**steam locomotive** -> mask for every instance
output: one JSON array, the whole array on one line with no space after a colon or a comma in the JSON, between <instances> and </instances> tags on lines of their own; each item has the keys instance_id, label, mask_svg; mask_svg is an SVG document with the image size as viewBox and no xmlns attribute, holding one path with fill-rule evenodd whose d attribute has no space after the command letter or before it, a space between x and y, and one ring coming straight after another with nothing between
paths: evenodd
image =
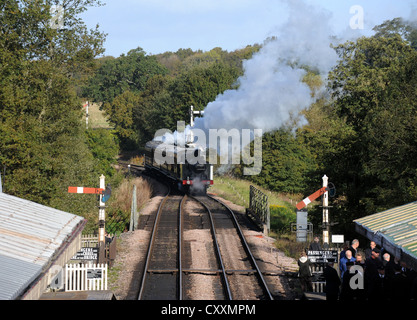
<instances>
[{"instance_id":1,"label":"steam locomotive","mask_svg":"<svg viewBox=\"0 0 417 320\"><path fill-rule=\"evenodd\" d=\"M179 189L187 193L199 195L205 195L209 186L213 184L213 166L205 161L203 155L203 150L192 144L187 144L183 147L171 144L166 144L159 141L149 141L145 147L145 170L156 172L176 183Z\"/></svg>"}]
</instances>

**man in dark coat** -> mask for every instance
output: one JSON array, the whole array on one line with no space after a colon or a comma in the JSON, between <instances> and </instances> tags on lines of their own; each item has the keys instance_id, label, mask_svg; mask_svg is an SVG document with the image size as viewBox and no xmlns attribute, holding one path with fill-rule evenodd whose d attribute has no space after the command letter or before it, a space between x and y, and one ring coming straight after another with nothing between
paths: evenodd
<instances>
[{"instance_id":1,"label":"man in dark coat","mask_svg":"<svg viewBox=\"0 0 417 320\"><path fill-rule=\"evenodd\" d=\"M382 262L379 257L380 251L377 247L372 252L370 258L365 260L365 286L369 297L370 292L374 291L373 287L379 274L378 269L382 266Z\"/></svg>"},{"instance_id":2,"label":"man in dark coat","mask_svg":"<svg viewBox=\"0 0 417 320\"><path fill-rule=\"evenodd\" d=\"M342 286L340 296L340 300L349 301L350 301L354 300L355 296L355 292L350 283L351 280L354 275L354 274L349 272L351 268L354 264L354 262L350 261L349 260L346 264L346 271L342 279Z\"/></svg>"},{"instance_id":3,"label":"man in dark coat","mask_svg":"<svg viewBox=\"0 0 417 320\"><path fill-rule=\"evenodd\" d=\"M336 270L335 270L333 266L334 265L332 262L327 264L323 272L323 273L326 283L325 291L326 295L326 300L333 301L339 300L338 299L339 293L339 289L341 282L341 281Z\"/></svg>"},{"instance_id":4,"label":"man in dark coat","mask_svg":"<svg viewBox=\"0 0 417 320\"><path fill-rule=\"evenodd\" d=\"M359 241L358 239L354 239L354 241L353 239L351 245L348 250L350 250L352 254L352 257L355 258L356 258L357 248L358 250L359 245Z\"/></svg>"},{"instance_id":5,"label":"man in dark coat","mask_svg":"<svg viewBox=\"0 0 417 320\"><path fill-rule=\"evenodd\" d=\"M378 270L378 276L373 280L373 284L368 293L368 300L373 301L379 301L377 302L388 300L390 297L391 292L390 281L386 276L385 273L385 269L382 264L378 267L377 272Z\"/></svg>"},{"instance_id":6,"label":"man in dark coat","mask_svg":"<svg viewBox=\"0 0 417 320\"><path fill-rule=\"evenodd\" d=\"M406 276L402 271L401 266L398 264L394 264L393 267L394 271L394 275L392 276L391 285L391 289L390 296L391 294L391 299L395 301L404 301L409 299L410 298L408 294L409 293L408 289L408 285Z\"/></svg>"},{"instance_id":7,"label":"man in dark coat","mask_svg":"<svg viewBox=\"0 0 417 320\"><path fill-rule=\"evenodd\" d=\"M382 265L384 266L385 270L385 275L390 279L394 276L395 272L394 267L394 261L392 261L391 256L389 253L384 253L383 256Z\"/></svg>"},{"instance_id":8,"label":"man in dark coat","mask_svg":"<svg viewBox=\"0 0 417 320\"><path fill-rule=\"evenodd\" d=\"M317 236L315 237L314 238L313 242L310 243L309 250L312 251L321 251L322 249L322 248L319 242L319 238Z\"/></svg>"},{"instance_id":9,"label":"man in dark coat","mask_svg":"<svg viewBox=\"0 0 417 320\"><path fill-rule=\"evenodd\" d=\"M376 247L376 243L373 241L371 241L369 247L365 249L365 258L366 260L371 258L372 252Z\"/></svg>"}]
</instances>

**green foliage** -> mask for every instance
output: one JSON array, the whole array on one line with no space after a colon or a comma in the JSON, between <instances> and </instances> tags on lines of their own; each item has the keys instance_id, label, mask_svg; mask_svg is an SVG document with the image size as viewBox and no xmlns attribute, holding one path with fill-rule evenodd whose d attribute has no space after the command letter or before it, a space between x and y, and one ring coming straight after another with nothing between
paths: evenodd
<instances>
[{"instance_id":1,"label":"green foliage","mask_svg":"<svg viewBox=\"0 0 417 320\"><path fill-rule=\"evenodd\" d=\"M105 103L104 106L106 113L109 117L111 123L115 124L115 131L121 143L121 146L127 149L132 149L136 146L137 140L137 136L135 126L134 124L133 111L140 102L140 98L138 94L130 91L126 91L116 97L111 103Z\"/></svg>"},{"instance_id":2,"label":"green foliage","mask_svg":"<svg viewBox=\"0 0 417 320\"><path fill-rule=\"evenodd\" d=\"M156 130L163 128L175 130L178 120L188 121L190 104L199 111L226 90L236 88L236 80L243 72L243 62L259 50L259 44L231 52L216 48L206 52L184 49L153 56L138 47L117 58L109 57L95 58L102 53L105 35L97 28L89 30L78 16L90 6L101 5L100 1L89 0L56 2L65 7L64 29L54 29L49 26L51 1L5 0L0 6L0 169L7 172L3 179L5 192L81 215L94 209L95 202L89 195L69 195L66 190L69 185L97 185L99 175L105 174L113 184L120 182L120 177L112 166L119 149L137 149L153 136ZM302 114L308 122L299 129L294 125L299 115L294 115L293 123L264 135L262 145L262 171L259 175L244 177L264 187L278 192L310 194L319 188L324 174L337 186L338 194L332 201L332 219L339 222L340 228L347 228L354 218L415 200L417 193L417 40L416 25L397 18L374 27L375 35L347 42L334 48L341 59L328 76L328 95L322 93L323 78L307 66L303 81L308 84L316 101ZM80 97L100 102L115 130L84 130ZM273 209L275 229L281 229L295 217L283 209ZM316 224L320 221L319 209L312 208L310 217ZM239 174L240 166L234 171Z\"/></svg>"},{"instance_id":3,"label":"green foliage","mask_svg":"<svg viewBox=\"0 0 417 320\"><path fill-rule=\"evenodd\" d=\"M92 154L95 160L94 165L94 172L100 172L107 177L112 177L115 173L115 169L111 166L114 164L119 153L119 146L117 137L109 130L105 129L97 129L93 130L86 130L87 142L88 147Z\"/></svg>"},{"instance_id":4,"label":"green foliage","mask_svg":"<svg viewBox=\"0 0 417 320\"><path fill-rule=\"evenodd\" d=\"M138 48L131 50L125 55L123 54L119 57L115 59L107 59L101 62L101 65L93 77L89 81L88 85L83 88L83 96L88 97L96 102L111 104L116 97L126 91L130 91L138 93L144 90L147 81L155 75L159 74L163 75L167 73L166 68L159 64L154 56L148 56L142 48ZM104 107L105 111L108 108Z\"/></svg>"},{"instance_id":5,"label":"green foliage","mask_svg":"<svg viewBox=\"0 0 417 320\"><path fill-rule=\"evenodd\" d=\"M7 0L0 4L0 167L6 174L3 178L4 192L77 214L84 214L94 206L94 201L82 195L75 198L67 193L68 186L97 184L98 175L94 170L95 159L88 146L81 122L81 104L76 94L77 87L91 72L95 56L103 52L104 35L96 29L88 31L77 15L92 5L99 5L98 1L85 0L79 1L64 1L64 29L59 30L49 27L51 1L19 1Z\"/></svg>"},{"instance_id":6,"label":"green foliage","mask_svg":"<svg viewBox=\"0 0 417 320\"><path fill-rule=\"evenodd\" d=\"M344 162L348 161L348 168L356 168L349 173L351 184L347 189L350 202L357 209L362 208L367 212L411 201L413 197L406 188L416 182L415 171L417 167L415 150L416 144L415 133L417 128L415 87L417 79L416 66L417 52L397 34L387 37L360 38L356 43L348 43L337 48L344 61L337 66L330 75L331 85L335 90L334 99L334 108L338 116L345 119L347 125L354 133L350 143L349 154L344 154Z\"/></svg>"},{"instance_id":7,"label":"green foliage","mask_svg":"<svg viewBox=\"0 0 417 320\"><path fill-rule=\"evenodd\" d=\"M306 189L309 184L308 173L316 169L316 163L314 158L309 149L305 147L301 136L296 136L288 129L283 128L272 132L264 134L262 140L262 170L259 175L247 176L249 180L254 182L271 190L287 193L299 193Z\"/></svg>"},{"instance_id":8,"label":"green foliage","mask_svg":"<svg viewBox=\"0 0 417 320\"><path fill-rule=\"evenodd\" d=\"M407 40L412 48L417 49L417 26L415 22L406 21L402 18L393 18L395 19L385 21L384 23L378 26L374 27L375 37L383 37L388 38L394 36L400 35L404 40Z\"/></svg>"},{"instance_id":9,"label":"green foliage","mask_svg":"<svg viewBox=\"0 0 417 320\"><path fill-rule=\"evenodd\" d=\"M281 233L286 232L290 232L291 224L296 222L296 215L295 210L284 206L274 205L270 205L270 226L273 231Z\"/></svg>"},{"instance_id":10,"label":"green foliage","mask_svg":"<svg viewBox=\"0 0 417 320\"><path fill-rule=\"evenodd\" d=\"M107 57L97 60L99 68L88 84L83 90L83 94L98 102L103 102L103 108L109 116L110 121L115 125L115 129L123 149L135 149L139 148L152 138L157 130L164 128L175 130L178 121L188 120L188 115L190 104L194 106L196 110L201 110L219 94L228 89L232 88L238 76L242 74L242 59L248 59L255 52L259 50L259 46L249 46L245 48L229 53L219 48L215 48L208 52L198 51L194 52L190 49L179 49L176 53L168 52L155 56L149 56L140 48L130 51L126 56L122 55L118 58Z\"/></svg>"},{"instance_id":11,"label":"green foliage","mask_svg":"<svg viewBox=\"0 0 417 320\"><path fill-rule=\"evenodd\" d=\"M399 20L393 20L375 28L377 32L374 37L363 37L354 42L347 42L335 48L341 58L330 74L328 87L332 95L331 99L321 98L303 113L309 123L298 131L298 135L303 137L306 147L314 154L319 168L311 173L312 181L316 181L315 185L304 193L309 194L319 187L320 177L326 174L335 185L338 191L337 197L331 200L331 220L340 223L333 227L334 232L347 232L354 229L351 220L415 200L416 192L416 140L415 133L417 128L416 109L416 51L408 39L414 30L405 31L398 26ZM309 211L314 224L321 224L321 208L315 208Z\"/></svg>"},{"instance_id":12,"label":"green foliage","mask_svg":"<svg viewBox=\"0 0 417 320\"><path fill-rule=\"evenodd\" d=\"M167 128L172 129L176 128L177 121L188 120L189 107L193 105L196 110L203 110L209 102L214 101L219 94L232 87L238 76L237 69L221 64L214 64L207 67L198 66L190 71L182 74L176 78L168 88L170 94L172 111L164 114L166 122L164 127L154 129Z\"/></svg>"},{"instance_id":13,"label":"green foliage","mask_svg":"<svg viewBox=\"0 0 417 320\"><path fill-rule=\"evenodd\" d=\"M218 47L214 48L208 52L204 52L200 50L194 52L190 49L180 49L176 52L166 52L156 56L157 60L168 69L170 75L176 77L182 73L186 73L197 67L204 68L210 67L217 64L222 64L232 68L236 68L242 72L242 62L247 59L250 59L252 55L260 49L260 45L253 45L255 46L248 45L247 47L230 52L230 53Z\"/></svg>"}]
</instances>

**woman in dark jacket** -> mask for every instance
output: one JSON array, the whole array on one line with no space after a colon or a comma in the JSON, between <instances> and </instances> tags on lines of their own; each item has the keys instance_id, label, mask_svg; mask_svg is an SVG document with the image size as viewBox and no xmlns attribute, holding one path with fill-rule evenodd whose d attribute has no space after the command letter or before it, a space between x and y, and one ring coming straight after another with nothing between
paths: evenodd
<instances>
[{"instance_id":1,"label":"woman in dark jacket","mask_svg":"<svg viewBox=\"0 0 417 320\"><path fill-rule=\"evenodd\" d=\"M312 276L310 268L311 264L312 265L311 261L307 258L306 252L302 252L300 257L298 261L299 271L298 275L300 280L301 287L303 292L305 292L309 291L309 292L313 291L312 286Z\"/></svg>"}]
</instances>

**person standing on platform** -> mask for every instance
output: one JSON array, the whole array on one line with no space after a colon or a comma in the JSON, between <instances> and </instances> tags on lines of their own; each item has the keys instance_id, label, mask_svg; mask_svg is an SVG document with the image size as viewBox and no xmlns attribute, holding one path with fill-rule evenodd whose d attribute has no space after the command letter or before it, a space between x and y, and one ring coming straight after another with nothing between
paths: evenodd
<instances>
[{"instance_id":1,"label":"person standing on platform","mask_svg":"<svg viewBox=\"0 0 417 320\"><path fill-rule=\"evenodd\" d=\"M343 277L345 273L347 270L347 262L352 262L352 265L356 260L353 256L352 258L352 254L350 250L346 250L345 255L341 260L340 258L339 266L340 272L340 276L343 280Z\"/></svg>"},{"instance_id":2,"label":"person standing on platform","mask_svg":"<svg viewBox=\"0 0 417 320\"><path fill-rule=\"evenodd\" d=\"M310 251L321 251L322 249L322 248L319 242L319 237L315 236L313 242L312 241L310 245L309 248Z\"/></svg>"},{"instance_id":3,"label":"person standing on platform","mask_svg":"<svg viewBox=\"0 0 417 320\"><path fill-rule=\"evenodd\" d=\"M379 256L380 255L380 251L378 248L374 248L371 253L371 257L370 258L365 260L365 287L367 292L368 298L369 300L371 294L376 291L374 287L376 280L379 276L379 272L378 271L382 266L382 262Z\"/></svg>"},{"instance_id":4,"label":"person standing on platform","mask_svg":"<svg viewBox=\"0 0 417 320\"><path fill-rule=\"evenodd\" d=\"M339 262L344 256L345 258L345 254L346 252L349 248L349 243L350 242L346 241L343 246L342 251L340 253L339 258Z\"/></svg>"},{"instance_id":5,"label":"person standing on platform","mask_svg":"<svg viewBox=\"0 0 417 320\"><path fill-rule=\"evenodd\" d=\"M355 265L359 265L360 266L364 269L365 269L365 259L363 253L359 251L359 253L358 251L356 255L355 259L356 257Z\"/></svg>"},{"instance_id":6,"label":"person standing on platform","mask_svg":"<svg viewBox=\"0 0 417 320\"><path fill-rule=\"evenodd\" d=\"M342 286L340 296L340 300L346 301L350 301L354 300L355 296L356 289L351 288L351 280L354 275L353 273L350 273L350 269L354 266L354 262L353 261L349 261L347 262L346 263L346 270L344 275L342 279Z\"/></svg>"},{"instance_id":7,"label":"person standing on platform","mask_svg":"<svg viewBox=\"0 0 417 320\"><path fill-rule=\"evenodd\" d=\"M373 241L371 241L369 247L365 249L365 259L370 259L372 254L372 252L376 247L376 243Z\"/></svg>"},{"instance_id":8,"label":"person standing on platform","mask_svg":"<svg viewBox=\"0 0 417 320\"><path fill-rule=\"evenodd\" d=\"M349 248L350 252L351 250L352 256L353 258L357 258L356 257L357 250L359 246L359 241L358 239L354 239L352 242L350 247Z\"/></svg>"},{"instance_id":9,"label":"person standing on platform","mask_svg":"<svg viewBox=\"0 0 417 320\"><path fill-rule=\"evenodd\" d=\"M390 281L386 276L385 273L385 269L383 265L382 266L382 262L377 269L378 275L373 279L373 283L368 292L368 300L371 301L381 302L382 301L389 300L391 292Z\"/></svg>"},{"instance_id":10,"label":"person standing on platform","mask_svg":"<svg viewBox=\"0 0 417 320\"><path fill-rule=\"evenodd\" d=\"M339 288L341 284L341 281L336 270L335 268L334 270L334 264L333 262L329 262L326 266L323 272L323 275L325 279L326 284L325 289L326 296L326 300L330 301L334 301L338 300L339 292Z\"/></svg>"},{"instance_id":11,"label":"person standing on platform","mask_svg":"<svg viewBox=\"0 0 417 320\"><path fill-rule=\"evenodd\" d=\"M302 252L300 257L298 261L299 270L298 275L300 282L301 288L303 292L309 292L313 291L312 286L312 274L310 268L312 264L311 262L308 258L305 252Z\"/></svg>"}]
</instances>

